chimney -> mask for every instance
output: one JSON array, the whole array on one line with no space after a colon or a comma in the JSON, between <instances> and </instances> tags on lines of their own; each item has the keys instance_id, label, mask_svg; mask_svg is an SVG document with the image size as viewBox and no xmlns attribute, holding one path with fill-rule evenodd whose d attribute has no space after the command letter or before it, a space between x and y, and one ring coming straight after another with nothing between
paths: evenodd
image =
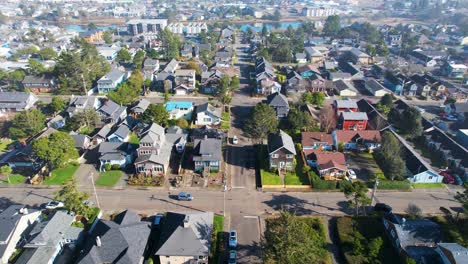
<instances>
[{"instance_id":1,"label":"chimney","mask_svg":"<svg viewBox=\"0 0 468 264\"><path fill-rule=\"evenodd\" d=\"M96 239L96 243L97 247L101 247L102 243L100 237L101 236L97 236Z\"/></svg>"},{"instance_id":2,"label":"chimney","mask_svg":"<svg viewBox=\"0 0 468 264\"><path fill-rule=\"evenodd\" d=\"M183 227L186 228L190 227L189 218L189 217L190 216L186 215L183 221Z\"/></svg>"}]
</instances>

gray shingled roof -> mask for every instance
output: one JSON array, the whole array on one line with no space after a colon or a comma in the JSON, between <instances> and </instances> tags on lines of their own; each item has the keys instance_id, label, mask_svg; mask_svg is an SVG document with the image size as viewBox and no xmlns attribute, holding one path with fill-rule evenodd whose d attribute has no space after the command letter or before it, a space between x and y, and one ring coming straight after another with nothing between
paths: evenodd
<instances>
[{"instance_id":1,"label":"gray shingled roof","mask_svg":"<svg viewBox=\"0 0 468 264\"><path fill-rule=\"evenodd\" d=\"M438 247L439 246L450 252L455 260L455 263L460 264L468 264L468 249L456 243L438 243Z\"/></svg>"},{"instance_id":2,"label":"gray shingled roof","mask_svg":"<svg viewBox=\"0 0 468 264\"><path fill-rule=\"evenodd\" d=\"M217 117L221 117L222 110L221 108L217 108L213 106L208 103L204 103L204 104L197 106L196 111L197 115L199 113L201 113L206 111L213 115Z\"/></svg>"},{"instance_id":3,"label":"gray shingled roof","mask_svg":"<svg viewBox=\"0 0 468 264\"><path fill-rule=\"evenodd\" d=\"M75 135L71 135L74 140L75 146L75 148L84 148L85 143L87 138L89 139L90 138L86 135L80 134L73 134Z\"/></svg>"},{"instance_id":4,"label":"gray shingled roof","mask_svg":"<svg viewBox=\"0 0 468 264\"><path fill-rule=\"evenodd\" d=\"M141 99L138 103L138 104L134 106L131 110L135 113L139 113L140 114L146 111L147 108L149 107L150 103L149 101L145 99Z\"/></svg>"},{"instance_id":5,"label":"gray shingled roof","mask_svg":"<svg viewBox=\"0 0 468 264\"><path fill-rule=\"evenodd\" d=\"M356 92L357 92L356 88L353 85L346 81L340 80L338 80L333 82L335 86L338 91L349 90Z\"/></svg>"},{"instance_id":6,"label":"gray shingled roof","mask_svg":"<svg viewBox=\"0 0 468 264\"><path fill-rule=\"evenodd\" d=\"M111 80L112 82L116 82L126 74L126 73L121 71L117 69L114 69L99 79L98 82L103 81Z\"/></svg>"},{"instance_id":7,"label":"gray shingled roof","mask_svg":"<svg viewBox=\"0 0 468 264\"><path fill-rule=\"evenodd\" d=\"M194 142L194 155L193 160L196 161L207 161L218 160L218 161L222 159L222 153L221 146L222 148L222 143L220 139L210 138L206 138L202 139L196 139Z\"/></svg>"},{"instance_id":8,"label":"gray shingled roof","mask_svg":"<svg viewBox=\"0 0 468 264\"><path fill-rule=\"evenodd\" d=\"M18 92L0 92L0 108L9 109L14 109L23 110L30 105L27 105L33 103L38 100L36 96L35 97L32 93Z\"/></svg>"},{"instance_id":9,"label":"gray shingled roof","mask_svg":"<svg viewBox=\"0 0 468 264\"><path fill-rule=\"evenodd\" d=\"M286 96L280 93L273 93L267 97L267 101L266 101L269 106L274 107L289 106Z\"/></svg>"},{"instance_id":10,"label":"gray shingled roof","mask_svg":"<svg viewBox=\"0 0 468 264\"><path fill-rule=\"evenodd\" d=\"M85 264L117 263L128 264L139 264L144 252L151 231L149 222L141 222L139 217L134 211L126 210L115 217L115 221L110 221L100 220L86 242L81 259L76 263ZM96 238L100 236L101 246L96 246Z\"/></svg>"},{"instance_id":11,"label":"gray shingled roof","mask_svg":"<svg viewBox=\"0 0 468 264\"><path fill-rule=\"evenodd\" d=\"M23 205L11 205L6 209L2 212L0 214L0 242L5 241L7 241L11 233L15 228L17 223L24 215L19 213L20 209L26 207ZM28 212L29 214L37 211L38 210L28 208Z\"/></svg>"},{"instance_id":12,"label":"gray shingled roof","mask_svg":"<svg viewBox=\"0 0 468 264\"><path fill-rule=\"evenodd\" d=\"M129 128L127 127L129 126L124 125L120 125L117 129L113 134L121 138L121 139L125 139L130 133L131 132Z\"/></svg>"},{"instance_id":13,"label":"gray shingled roof","mask_svg":"<svg viewBox=\"0 0 468 264\"><path fill-rule=\"evenodd\" d=\"M344 100L336 100L337 109L338 108L358 108L356 100L350 99L346 99Z\"/></svg>"},{"instance_id":14,"label":"gray shingled roof","mask_svg":"<svg viewBox=\"0 0 468 264\"><path fill-rule=\"evenodd\" d=\"M155 254L159 256L209 256L210 250L213 228L213 218L214 216L212 212L194 213L181 214L177 213L167 212L166 219L161 235L160 244L163 244ZM188 220L188 226L184 227L184 219Z\"/></svg>"},{"instance_id":15,"label":"gray shingled roof","mask_svg":"<svg viewBox=\"0 0 468 264\"><path fill-rule=\"evenodd\" d=\"M105 100L102 105L100 109L99 110L106 114L110 116L114 114L120 107L120 105L111 100Z\"/></svg>"},{"instance_id":16,"label":"gray shingled roof","mask_svg":"<svg viewBox=\"0 0 468 264\"><path fill-rule=\"evenodd\" d=\"M368 120L367 114L364 112L342 112L342 113L344 120Z\"/></svg>"},{"instance_id":17,"label":"gray shingled roof","mask_svg":"<svg viewBox=\"0 0 468 264\"><path fill-rule=\"evenodd\" d=\"M284 148L292 154L296 155L296 151L294 145L294 143L291 136L279 129L278 133L273 133L269 134L268 139L268 145L269 153L270 153L274 152L282 148Z\"/></svg>"}]
</instances>

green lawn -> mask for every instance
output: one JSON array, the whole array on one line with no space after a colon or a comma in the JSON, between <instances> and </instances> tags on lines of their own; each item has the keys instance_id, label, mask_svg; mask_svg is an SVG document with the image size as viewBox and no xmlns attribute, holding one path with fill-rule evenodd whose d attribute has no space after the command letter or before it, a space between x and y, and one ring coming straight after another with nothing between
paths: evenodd
<instances>
[{"instance_id":1,"label":"green lawn","mask_svg":"<svg viewBox=\"0 0 468 264\"><path fill-rule=\"evenodd\" d=\"M441 183L416 183L412 184L412 187L415 188L444 188L445 186L445 184Z\"/></svg>"},{"instance_id":2,"label":"green lawn","mask_svg":"<svg viewBox=\"0 0 468 264\"><path fill-rule=\"evenodd\" d=\"M229 121L230 119L230 114L227 112L223 112L222 115L222 120Z\"/></svg>"},{"instance_id":3,"label":"green lawn","mask_svg":"<svg viewBox=\"0 0 468 264\"><path fill-rule=\"evenodd\" d=\"M228 130L230 127L230 122L228 121L221 120L221 123L220 128L224 130Z\"/></svg>"},{"instance_id":4,"label":"green lawn","mask_svg":"<svg viewBox=\"0 0 468 264\"><path fill-rule=\"evenodd\" d=\"M261 170L261 177L262 185L282 185L281 179L280 178L278 174L272 173L266 170L262 169Z\"/></svg>"},{"instance_id":5,"label":"green lawn","mask_svg":"<svg viewBox=\"0 0 468 264\"><path fill-rule=\"evenodd\" d=\"M16 174L11 174L9 177L10 182L9 183L6 177L2 182L2 183L7 184L17 184L24 183L26 179L27 178L22 175Z\"/></svg>"},{"instance_id":6,"label":"green lawn","mask_svg":"<svg viewBox=\"0 0 468 264\"><path fill-rule=\"evenodd\" d=\"M10 139L6 139L8 140L1 140L0 143L0 152L4 151L10 144L14 143L15 142Z\"/></svg>"},{"instance_id":7,"label":"green lawn","mask_svg":"<svg viewBox=\"0 0 468 264\"><path fill-rule=\"evenodd\" d=\"M211 264L215 264L219 263L219 257L222 256L221 252L223 252L223 236L224 222L224 218L223 216L215 215L213 221L213 237L211 245L211 251L209 259L209 263Z\"/></svg>"},{"instance_id":8,"label":"green lawn","mask_svg":"<svg viewBox=\"0 0 468 264\"><path fill-rule=\"evenodd\" d=\"M106 186L111 187L115 185L119 180L122 175L122 172L119 170L112 170L110 171L106 171L101 173L100 177L97 179L96 184L96 185L101 186Z\"/></svg>"},{"instance_id":9,"label":"green lawn","mask_svg":"<svg viewBox=\"0 0 468 264\"><path fill-rule=\"evenodd\" d=\"M140 141L137 135L133 132L131 133L130 134L129 140L128 142L132 144L138 145L140 142Z\"/></svg>"},{"instance_id":10,"label":"green lawn","mask_svg":"<svg viewBox=\"0 0 468 264\"><path fill-rule=\"evenodd\" d=\"M78 166L75 166L71 165L69 166L64 168L58 169L53 170L50 177L46 177L44 181L43 182L44 185L63 185L67 183L67 182L71 180L74 174L78 168Z\"/></svg>"}]
</instances>

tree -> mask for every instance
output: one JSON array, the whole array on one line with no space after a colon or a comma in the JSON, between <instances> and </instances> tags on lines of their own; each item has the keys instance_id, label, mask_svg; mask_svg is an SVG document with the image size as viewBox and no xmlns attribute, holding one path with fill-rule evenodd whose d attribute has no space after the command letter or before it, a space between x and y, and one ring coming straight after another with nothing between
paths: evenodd
<instances>
[{"instance_id":1,"label":"tree","mask_svg":"<svg viewBox=\"0 0 468 264\"><path fill-rule=\"evenodd\" d=\"M57 56L57 54L53 48L49 47L45 47L38 51L38 55L44 60L48 60L55 59Z\"/></svg>"},{"instance_id":2,"label":"tree","mask_svg":"<svg viewBox=\"0 0 468 264\"><path fill-rule=\"evenodd\" d=\"M414 138L415 137L420 136L422 133L423 128L422 127L421 114L418 109L417 109L413 107L408 107L410 108L405 109L400 116L400 121L398 125L398 126L404 134L409 135Z\"/></svg>"},{"instance_id":3,"label":"tree","mask_svg":"<svg viewBox=\"0 0 468 264\"><path fill-rule=\"evenodd\" d=\"M371 44L368 44L366 47L366 51L371 57L372 55L372 57L377 55L377 51L375 46Z\"/></svg>"},{"instance_id":4,"label":"tree","mask_svg":"<svg viewBox=\"0 0 468 264\"><path fill-rule=\"evenodd\" d=\"M402 153L400 144L397 138L390 131L385 131L382 135L382 144L380 148L376 150L375 155L376 161L381 168L385 176L391 180L403 180L406 175L406 167L405 163L402 158Z\"/></svg>"},{"instance_id":5,"label":"tree","mask_svg":"<svg viewBox=\"0 0 468 264\"><path fill-rule=\"evenodd\" d=\"M61 112L64 108L65 110L66 104L65 100L60 97L56 96L54 98L53 96L51 103L49 104L49 108L53 114L54 116L59 112Z\"/></svg>"},{"instance_id":6,"label":"tree","mask_svg":"<svg viewBox=\"0 0 468 264\"><path fill-rule=\"evenodd\" d=\"M10 84L10 88L11 87L17 90L20 88L20 82L24 79L25 75L26 75L24 71L20 69L9 72L6 76Z\"/></svg>"},{"instance_id":7,"label":"tree","mask_svg":"<svg viewBox=\"0 0 468 264\"><path fill-rule=\"evenodd\" d=\"M316 92L316 91L311 93L311 99L310 103L317 106L322 106L325 99L325 94L321 92Z\"/></svg>"},{"instance_id":8,"label":"tree","mask_svg":"<svg viewBox=\"0 0 468 264\"><path fill-rule=\"evenodd\" d=\"M249 136L255 140L261 141L266 138L269 133L276 132L279 122L276 116L274 109L264 103L260 103L255 106L252 113L252 118L247 122L246 127L246 131Z\"/></svg>"},{"instance_id":9,"label":"tree","mask_svg":"<svg viewBox=\"0 0 468 264\"><path fill-rule=\"evenodd\" d=\"M10 183L10 179L9 177L12 172L12 168L8 165L3 165L5 166L0 167L0 173L7 176L7 182Z\"/></svg>"},{"instance_id":10,"label":"tree","mask_svg":"<svg viewBox=\"0 0 468 264\"><path fill-rule=\"evenodd\" d=\"M239 77L235 76L234 75L231 79L230 84L230 89L231 91L235 91L235 90L239 89L240 85L240 81Z\"/></svg>"},{"instance_id":11,"label":"tree","mask_svg":"<svg viewBox=\"0 0 468 264\"><path fill-rule=\"evenodd\" d=\"M367 194L368 189L365 183L360 181L356 181L351 184L346 184L342 185L341 189L348 200L349 205L354 207L356 216L359 215L359 207L362 207L370 204L371 201Z\"/></svg>"},{"instance_id":12,"label":"tree","mask_svg":"<svg viewBox=\"0 0 468 264\"><path fill-rule=\"evenodd\" d=\"M122 48L118 53L116 59L119 62L130 62L132 60L132 56L130 52L125 48Z\"/></svg>"},{"instance_id":13,"label":"tree","mask_svg":"<svg viewBox=\"0 0 468 264\"><path fill-rule=\"evenodd\" d=\"M65 185L61 190L57 192L54 199L58 201L62 201L66 209L74 212L78 215L82 215L88 218L91 210L89 206L86 202L89 198L89 193L79 191L76 178L72 178L72 180Z\"/></svg>"},{"instance_id":14,"label":"tree","mask_svg":"<svg viewBox=\"0 0 468 264\"><path fill-rule=\"evenodd\" d=\"M381 99L379 102L383 105L389 107L387 108L392 108L393 104L393 98L391 94L385 94Z\"/></svg>"},{"instance_id":15,"label":"tree","mask_svg":"<svg viewBox=\"0 0 468 264\"><path fill-rule=\"evenodd\" d=\"M198 76L202 75L201 74L201 70L200 67L197 62L192 59L188 62L187 67L189 69L195 70L195 74Z\"/></svg>"},{"instance_id":16,"label":"tree","mask_svg":"<svg viewBox=\"0 0 468 264\"><path fill-rule=\"evenodd\" d=\"M133 59L133 62L134 68L139 70L140 69L143 67L143 62L145 58L145 52L142 50L138 50Z\"/></svg>"},{"instance_id":17,"label":"tree","mask_svg":"<svg viewBox=\"0 0 468 264\"><path fill-rule=\"evenodd\" d=\"M266 37L268 34L268 27L267 29L266 25L263 25L261 33L262 37Z\"/></svg>"},{"instance_id":18,"label":"tree","mask_svg":"<svg viewBox=\"0 0 468 264\"><path fill-rule=\"evenodd\" d=\"M169 114L165 108L164 105L160 104L150 104L142 116L142 120L147 123L151 123L153 122L162 126L164 126L168 124L169 116L170 118Z\"/></svg>"},{"instance_id":19,"label":"tree","mask_svg":"<svg viewBox=\"0 0 468 264\"><path fill-rule=\"evenodd\" d=\"M289 111L287 119L290 125L293 130L306 131L318 131L319 129L317 124L310 114L303 112L296 108L293 108Z\"/></svg>"},{"instance_id":20,"label":"tree","mask_svg":"<svg viewBox=\"0 0 468 264\"><path fill-rule=\"evenodd\" d=\"M88 30L92 31L93 30L97 30L97 28L96 24L91 22L92 23L89 23L87 27L88 29Z\"/></svg>"},{"instance_id":21,"label":"tree","mask_svg":"<svg viewBox=\"0 0 468 264\"><path fill-rule=\"evenodd\" d=\"M456 199L461 203L464 210L465 214L468 214L468 185L465 184L465 189L463 193L459 192L455 195L455 199Z\"/></svg>"},{"instance_id":22,"label":"tree","mask_svg":"<svg viewBox=\"0 0 468 264\"><path fill-rule=\"evenodd\" d=\"M31 109L33 110L22 111L16 114L14 118L11 122L11 126L9 129L9 136L14 139L29 137L34 135L38 133L45 127L45 123L46 119L43 113L37 109Z\"/></svg>"},{"instance_id":23,"label":"tree","mask_svg":"<svg viewBox=\"0 0 468 264\"><path fill-rule=\"evenodd\" d=\"M74 139L69 134L62 132L56 132L47 137L42 137L37 139L33 141L32 148L35 154L40 158L47 161L49 168L51 169L64 167L69 162L78 158L78 153L75 147Z\"/></svg>"},{"instance_id":24,"label":"tree","mask_svg":"<svg viewBox=\"0 0 468 264\"><path fill-rule=\"evenodd\" d=\"M143 74L139 71L135 70L126 82L119 86L116 90L109 93L108 96L111 100L123 105L127 105L137 101L140 95L143 91L143 86L142 88L144 82L143 78Z\"/></svg>"},{"instance_id":25,"label":"tree","mask_svg":"<svg viewBox=\"0 0 468 264\"><path fill-rule=\"evenodd\" d=\"M381 237L378 237L371 239L368 244L368 248L367 253L368 251L368 257L369 263L375 263L378 261L378 257L380 253L381 249L383 245L383 240Z\"/></svg>"},{"instance_id":26,"label":"tree","mask_svg":"<svg viewBox=\"0 0 468 264\"><path fill-rule=\"evenodd\" d=\"M324 34L330 36L335 36L340 31L341 27L340 17L337 15L331 15L333 16L328 16L325 22L323 30Z\"/></svg>"},{"instance_id":27,"label":"tree","mask_svg":"<svg viewBox=\"0 0 468 264\"><path fill-rule=\"evenodd\" d=\"M409 219L416 219L421 218L422 214L422 211L420 207L413 203L409 203L407 209L406 207L405 213L408 214Z\"/></svg>"},{"instance_id":28,"label":"tree","mask_svg":"<svg viewBox=\"0 0 468 264\"><path fill-rule=\"evenodd\" d=\"M86 109L77 113L71 118L71 122L69 122L72 130L76 130L85 127L92 129L96 128L100 123L100 118L96 111L93 109Z\"/></svg>"},{"instance_id":29,"label":"tree","mask_svg":"<svg viewBox=\"0 0 468 264\"><path fill-rule=\"evenodd\" d=\"M106 44L112 44L113 42L113 31L109 29L107 30L103 33L103 39Z\"/></svg>"},{"instance_id":30,"label":"tree","mask_svg":"<svg viewBox=\"0 0 468 264\"><path fill-rule=\"evenodd\" d=\"M272 19L275 21L280 21L281 19L281 14L279 10L277 8L274 12Z\"/></svg>"},{"instance_id":31,"label":"tree","mask_svg":"<svg viewBox=\"0 0 468 264\"><path fill-rule=\"evenodd\" d=\"M178 35L173 33L167 28L160 32L161 39L166 52L165 57L168 59L176 59L179 57L179 53L182 43Z\"/></svg>"},{"instance_id":32,"label":"tree","mask_svg":"<svg viewBox=\"0 0 468 264\"><path fill-rule=\"evenodd\" d=\"M46 70L43 64L40 62L34 59L30 58L29 60L28 58L28 68L27 70L29 74L37 76L42 75Z\"/></svg>"},{"instance_id":33,"label":"tree","mask_svg":"<svg viewBox=\"0 0 468 264\"><path fill-rule=\"evenodd\" d=\"M325 247L325 241L321 234L303 219L289 213L282 211L278 218L267 220L266 228L262 242L262 247L265 254L265 263L290 264L317 263L324 263L327 255Z\"/></svg>"},{"instance_id":34,"label":"tree","mask_svg":"<svg viewBox=\"0 0 468 264\"><path fill-rule=\"evenodd\" d=\"M328 105L328 106L323 107L320 111L319 115L319 119L321 126L321 130L327 133L330 133L336 126L336 119L334 111L332 107Z\"/></svg>"},{"instance_id":35,"label":"tree","mask_svg":"<svg viewBox=\"0 0 468 264\"><path fill-rule=\"evenodd\" d=\"M176 125L181 128L186 129L184 128L189 128L189 124L187 120L182 118L178 118L180 119L177 119Z\"/></svg>"}]
</instances>

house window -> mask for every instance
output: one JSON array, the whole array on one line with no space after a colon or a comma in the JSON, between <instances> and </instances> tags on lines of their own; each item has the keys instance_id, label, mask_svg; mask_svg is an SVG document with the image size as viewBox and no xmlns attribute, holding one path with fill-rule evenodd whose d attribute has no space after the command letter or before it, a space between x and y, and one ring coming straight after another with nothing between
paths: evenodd
<instances>
[{"instance_id":1,"label":"house window","mask_svg":"<svg viewBox=\"0 0 468 264\"><path fill-rule=\"evenodd\" d=\"M271 158L278 158L278 154L271 154Z\"/></svg>"},{"instance_id":2,"label":"house window","mask_svg":"<svg viewBox=\"0 0 468 264\"><path fill-rule=\"evenodd\" d=\"M295 156L292 154L288 154L287 153L286 158L291 159Z\"/></svg>"},{"instance_id":3,"label":"house window","mask_svg":"<svg viewBox=\"0 0 468 264\"><path fill-rule=\"evenodd\" d=\"M211 122L211 118L207 117L209 118L204 118L203 121L206 122Z\"/></svg>"},{"instance_id":4,"label":"house window","mask_svg":"<svg viewBox=\"0 0 468 264\"><path fill-rule=\"evenodd\" d=\"M433 177L434 176L429 176L429 179L432 179Z\"/></svg>"}]
</instances>

